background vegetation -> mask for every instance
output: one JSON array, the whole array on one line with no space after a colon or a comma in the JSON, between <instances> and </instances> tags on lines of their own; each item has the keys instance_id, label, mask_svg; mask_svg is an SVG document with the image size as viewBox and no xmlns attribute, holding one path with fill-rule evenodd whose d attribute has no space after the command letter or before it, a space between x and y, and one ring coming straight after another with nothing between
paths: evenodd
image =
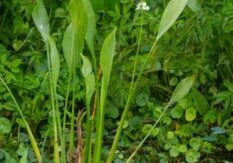
<instances>
[{"instance_id":1,"label":"background vegetation","mask_svg":"<svg viewBox=\"0 0 233 163\"><path fill-rule=\"evenodd\" d=\"M146 135L151 132L148 138L137 152L132 162L233 162L233 120L232 116L233 100L233 64L233 2L229 0L198 0L192 5L186 6L180 16L171 29L158 40L155 51L153 48L162 15L169 1L165 0L152 0L146 1L151 10L141 11L135 10L137 2L132 0L98 1L90 1L94 11L95 23L94 28L86 28L85 21L90 20L90 12L84 17L76 19L75 13L83 14L83 10L75 6L80 5L78 1L70 0L57 1L53 0L43 0L49 20L48 31L43 34L40 30L40 22L48 23L37 14L36 6L43 1L19 0L1 0L0 5L0 76L1 80L0 91L0 162L36 162L41 159L45 162L77 162L80 158L85 162L93 162L92 158L105 162L108 157L122 114L128 99L129 90L135 80L140 76L137 86L131 100L130 108L126 115L118 145L113 162L120 163L126 161ZM167 103L177 88L181 87L184 93L190 76L196 79L187 89L185 96L166 108ZM151 52L152 54L141 75L139 75L147 57ZM68 26L74 26L77 21L77 29L84 29L79 32L72 31ZM105 53L112 54L110 60L100 59ZM72 49L83 56L75 55L70 56ZM154 123L158 120L161 114L165 114L154 128ZM89 37L85 37L85 29L90 33ZM71 45L73 41L80 50ZM82 41L76 39L84 37ZM103 114L104 118L98 118ZM58 68L60 73L56 72Z\"/></svg>"}]
</instances>

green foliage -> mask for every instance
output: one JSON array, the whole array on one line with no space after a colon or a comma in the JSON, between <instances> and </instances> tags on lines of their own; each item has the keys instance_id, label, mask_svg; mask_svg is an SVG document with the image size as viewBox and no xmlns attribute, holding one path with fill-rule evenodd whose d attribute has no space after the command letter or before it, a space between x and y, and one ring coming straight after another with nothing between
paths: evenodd
<instances>
[{"instance_id":1,"label":"green foliage","mask_svg":"<svg viewBox=\"0 0 233 163\"><path fill-rule=\"evenodd\" d=\"M43 162L107 162L130 162L159 162L163 163L170 162L232 162L233 145L232 122L233 75L232 71L233 53L232 39L233 31L233 4L231 0L223 0L207 1L195 0L145 1L151 10L135 10L138 2L131 0L70 0L59 1L49 0L39 0L31 2L27 0L14 0L10 1L2 0L0 4L0 72L1 76L0 95L0 162L36 162L41 158ZM111 149L111 145L116 140L115 147ZM113 138L117 133L118 139Z\"/></svg>"}]
</instances>

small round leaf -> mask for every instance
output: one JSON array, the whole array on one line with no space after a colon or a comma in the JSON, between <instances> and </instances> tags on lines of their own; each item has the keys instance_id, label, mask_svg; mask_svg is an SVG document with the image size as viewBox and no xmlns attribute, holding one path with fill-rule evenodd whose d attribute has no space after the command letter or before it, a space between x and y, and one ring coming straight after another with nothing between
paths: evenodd
<instances>
[{"instance_id":1,"label":"small round leaf","mask_svg":"<svg viewBox=\"0 0 233 163\"><path fill-rule=\"evenodd\" d=\"M178 105L171 110L171 114L172 118L174 118L178 119L182 117L183 115L183 109L179 106Z\"/></svg>"},{"instance_id":2,"label":"small round leaf","mask_svg":"<svg viewBox=\"0 0 233 163\"><path fill-rule=\"evenodd\" d=\"M5 134L9 133L11 129L11 125L10 121L6 118L2 117L1 119L0 117L0 132L1 134Z\"/></svg>"},{"instance_id":3,"label":"small round leaf","mask_svg":"<svg viewBox=\"0 0 233 163\"><path fill-rule=\"evenodd\" d=\"M175 146L174 146L170 149L169 153L171 157L177 157L179 155L179 151L177 147Z\"/></svg>"},{"instance_id":4,"label":"small round leaf","mask_svg":"<svg viewBox=\"0 0 233 163\"><path fill-rule=\"evenodd\" d=\"M188 121L193 121L196 117L196 110L192 107L191 107L187 109L185 113L185 119Z\"/></svg>"}]
</instances>

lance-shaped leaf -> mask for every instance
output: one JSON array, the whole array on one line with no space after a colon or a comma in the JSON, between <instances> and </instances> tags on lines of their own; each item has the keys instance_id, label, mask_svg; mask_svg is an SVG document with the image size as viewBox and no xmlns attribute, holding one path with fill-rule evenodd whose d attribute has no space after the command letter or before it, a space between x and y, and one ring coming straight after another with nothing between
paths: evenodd
<instances>
[{"instance_id":1,"label":"lance-shaped leaf","mask_svg":"<svg viewBox=\"0 0 233 163\"><path fill-rule=\"evenodd\" d=\"M73 30L75 34L75 45L76 49L75 50L75 54L78 54L78 56L75 56L74 60L78 63L76 64L80 65L80 57L79 57L83 50L84 42L85 37L86 35L88 24L88 19L87 14L84 7L82 0L71 0L70 3L70 12L72 24Z\"/></svg>"},{"instance_id":2,"label":"lance-shaped leaf","mask_svg":"<svg viewBox=\"0 0 233 163\"><path fill-rule=\"evenodd\" d=\"M43 0L38 0L37 3L37 4L33 10L32 16L33 18L33 20L37 28L41 34L45 42L46 40L47 42L49 35L50 31L49 22L48 16L45 8L43 2Z\"/></svg>"},{"instance_id":3,"label":"lance-shaped leaf","mask_svg":"<svg viewBox=\"0 0 233 163\"><path fill-rule=\"evenodd\" d=\"M107 37L104 42L101 50L100 57L100 64L103 75L103 79L107 85L105 85L106 89L108 86L108 85L110 77L112 66L115 48L115 39L116 27Z\"/></svg>"},{"instance_id":4,"label":"lance-shaped leaf","mask_svg":"<svg viewBox=\"0 0 233 163\"><path fill-rule=\"evenodd\" d=\"M78 55L77 48L75 45L76 45L77 39L76 41L75 37L76 39L74 31L72 27L72 24L70 24L66 29L64 33L63 42L62 40L62 45L64 57L66 61L68 68L70 76L72 73L73 75L73 70L75 69L74 58Z\"/></svg>"},{"instance_id":5,"label":"lance-shaped leaf","mask_svg":"<svg viewBox=\"0 0 233 163\"><path fill-rule=\"evenodd\" d=\"M195 80L194 76L190 76L192 77L187 77L179 82L176 87L169 102L170 105L180 100L185 97L190 90L194 82L194 78Z\"/></svg>"},{"instance_id":6,"label":"lance-shaped leaf","mask_svg":"<svg viewBox=\"0 0 233 163\"><path fill-rule=\"evenodd\" d=\"M59 77L60 67L60 60L59 55L55 42L52 37L49 37L50 52L51 72L53 85L54 89L56 89L58 77Z\"/></svg>"},{"instance_id":7,"label":"lance-shaped leaf","mask_svg":"<svg viewBox=\"0 0 233 163\"><path fill-rule=\"evenodd\" d=\"M85 10L87 14L87 18L88 22L87 32L85 38L88 46L92 54L94 53L94 39L96 32L96 19L95 14L90 2L88 1L90 0L82 0L84 7Z\"/></svg>"},{"instance_id":8,"label":"lance-shaped leaf","mask_svg":"<svg viewBox=\"0 0 233 163\"><path fill-rule=\"evenodd\" d=\"M93 73L91 64L87 57L85 57L85 56L81 54L82 62L83 60L83 65L81 71L82 69L82 73L85 79L86 89L86 97L87 105L90 105L90 102L95 90L95 84L94 73Z\"/></svg>"},{"instance_id":9,"label":"lance-shaped leaf","mask_svg":"<svg viewBox=\"0 0 233 163\"><path fill-rule=\"evenodd\" d=\"M189 0L170 0L170 1L166 7L164 11L159 25L157 37L156 39L159 40L166 31L172 26L184 9L188 1Z\"/></svg>"},{"instance_id":10,"label":"lance-shaped leaf","mask_svg":"<svg viewBox=\"0 0 233 163\"><path fill-rule=\"evenodd\" d=\"M115 47L115 39L116 27L107 37L104 42L101 50L100 57L100 64L103 76L102 78L100 98L100 105L98 110L97 111L97 126L98 128L96 136L96 140L94 157L95 163L96 163L100 162L101 158L102 142L104 121L105 105L107 94L110 77L114 55Z\"/></svg>"}]
</instances>

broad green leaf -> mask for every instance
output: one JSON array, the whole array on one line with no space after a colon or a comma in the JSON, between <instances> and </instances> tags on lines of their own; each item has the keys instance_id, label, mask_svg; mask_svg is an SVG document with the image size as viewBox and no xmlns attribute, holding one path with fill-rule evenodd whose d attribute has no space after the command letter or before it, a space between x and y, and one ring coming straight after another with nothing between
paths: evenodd
<instances>
[{"instance_id":1,"label":"broad green leaf","mask_svg":"<svg viewBox=\"0 0 233 163\"><path fill-rule=\"evenodd\" d=\"M185 119L188 121L193 121L196 117L196 111L193 107L189 107L191 108L186 109L185 115Z\"/></svg>"},{"instance_id":2,"label":"broad green leaf","mask_svg":"<svg viewBox=\"0 0 233 163\"><path fill-rule=\"evenodd\" d=\"M0 134L6 134L10 132L11 130L11 124L9 120L7 118L1 117L0 120Z\"/></svg>"},{"instance_id":3,"label":"broad green leaf","mask_svg":"<svg viewBox=\"0 0 233 163\"><path fill-rule=\"evenodd\" d=\"M53 86L56 89L58 77L59 77L60 67L60 60L59 55L55 42L52 37L49 37L50 53L51 70L51 71Z\"/></svg>"},{"instance_id":4,"label":"broad green leaf","mask_svg":"<svg viewBox=\"0 0 233 163\"><path fill-rule=\"evenodd\" d=\"M70 3L70 12L72 24L73 30L75 34L75 46L76 48L74 53L78 55L77 57L75 54L74 63L80 65L80 54L82 53L84 44L84 40L86 35L88 24L88 19L87 14L84 7L83 0L71 0Z\"/></svg>"},{"instance_id":5,"label":"broad green leaf","mask_svg":"<svg viewBox=\"0 0 233 163\"><path fill-rule=\"evenodd\" d=\"M33 10L32 14L33 20L37 28L41 34L45 42L46 41L47 41L49 37L50 29L49 25L49 21L47 13L43 3L43 0L37 0L37 4Z\"/></svg>"},{"instance_id":6,"label":"broad green leaf","mask_svg":"<svg viewBox=\"0 0 233 163\"><path fill-rule=\"evenodd\" d=\"M196 88L192 88L191 91L191 95L193 102L194 105L198 112L203 115L206 113L207 113L208 109L209 109L209 105L206 99Z\"/></svg>"},{"instance_id":7,"label":"broad green leaf","mask_svg":"<svg viewBox=\"0 0 233 163\"><path fill-rule=\"evenodd\" d=\"M196 14L198 15L202 12L202 8L200 6L197 0L188 0L187 6Z\"/></svg>"},{"instance_id":8,"label":"broad green leaf","mask_svg":"<svg viewBox=\"0 0 233 163\"><path fill-rule=\"evenodd\" d=\"M90 0L82 0L84 7L85 10L87 14L88 25L87 30L86 36L85 38L88 46L92 54L94 53L94 39L96 32L96 19L95 14L90 2L88 1Z\"/></svg>"},{"instance_id":9,"label":"broad green leaf","mask_svg":"<svg viewBox=\"0 0 233 163\"><path fill-rule=\"evenodd\" d=\"M100 64L103 75L103 79L106 85L103 87L107 88L108 86L109 81L112 67L113 60L114 54L115 56L114 50L115 52L115 39L116 27L107 37L104 42L101 50L100 57Z\"/></svg>"},{"instance_id":10,"label":"broad green leaf","mask_svg":"<svg viewBox=\"0 0 233 163\"><path fill-rule=\"evenodd\" d=\"M155 39L159 40L162 36L173 24L178 18L180 14L181 14L185 7L188 1L189 0L170 0L170 1L166 7L163 13L163 15L160 22L158 30L157 38Z\"/></svg>"},{"instance_id":11,"label":"broad green leaf","mask_svg":"<svg viewBox=\"0 0 233 163\"><path fill-rule=\"evenodd\" d=\"M83 60L82 72L85 79L86 89L86 95L87 105L90 105L90 102L95 90L95 84L94 73L92 71L92 67L90 61L89 62L88 58L81 54L82 62Z\"/></svg>"},{"instance_id":12,"label":"broad green leaf","mask_svg":"<svg viewBox=\"0 0 233 163\"><path fill-rule=\"evenodd\" d=\"M64 57L66 61L70 75L73 74L73 70L75 69L74 61L75 55L78 55L78 53L77 53L75 44L76 44L75 34L72 27L72 24L70 24L66 29L64 33L63 42L62 40L62 45Z\"/></svg>"},{"instance_id":13,"label":"broad green leaf","mask_svg":"<svg viewBox=\"0 0 233 163\"><path fill-rule=\"evenodd\" d=\"M169 102L171 104L172 104L180 100L185 97L185 96L190 90L193 84L194 80L194 76L190 76L192 77L187 77L179 82L176 87Z\"/></svg>"}]
</instances>

